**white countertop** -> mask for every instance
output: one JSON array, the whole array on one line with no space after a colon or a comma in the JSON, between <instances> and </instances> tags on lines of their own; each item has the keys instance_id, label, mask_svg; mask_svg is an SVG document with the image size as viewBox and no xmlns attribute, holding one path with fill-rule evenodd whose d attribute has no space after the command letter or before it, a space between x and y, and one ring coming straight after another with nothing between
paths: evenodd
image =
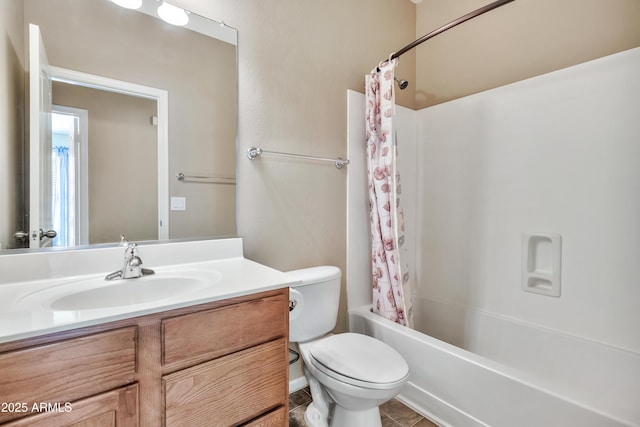
<instances>
[{"instance_id":1,"label":"white countertop","mask_svg":"<svg viewBox=\"0 0 640 427\"><path fill-rule=\"evenodd\" d=\"M75 310L61 310L52 308L51 301L68 293L80 290L90 281L97 283L104 278L104 271L97 274L66 276L4 284L0 284L0 342L5 342L114 321L194 305L296 285L298 281L284 273L239 256L233 257L161 266L145 262L145 266L155 270L155 277L166 275L175 275L182 271L208 272L219 279L216 283L166 298L148 302L104 308L94 308ZM107 286L115 285L136 286L136 279L125 279L104 283Z\"/></svg>"}]
</instances>

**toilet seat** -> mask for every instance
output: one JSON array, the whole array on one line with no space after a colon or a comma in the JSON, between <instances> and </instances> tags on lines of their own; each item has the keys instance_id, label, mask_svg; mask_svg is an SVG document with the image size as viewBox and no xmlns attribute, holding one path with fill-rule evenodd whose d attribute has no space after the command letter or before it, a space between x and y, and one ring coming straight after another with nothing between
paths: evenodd
<instances>
[{"instance_id":1,"label":"toilet seat","mask_svg":"<svg viewBox=\"0 0 640 427\"><path fill-rule=\"evenodd\" d=\"M396 387L405 381L409 373L408 365L402 356L387 344L366 335L354 333L343 333L322 338L310 344L309 349L312 364L326 375L336 380L349 384L365 388L376 389L387 389Z\"/></svg>"}]
</instances>

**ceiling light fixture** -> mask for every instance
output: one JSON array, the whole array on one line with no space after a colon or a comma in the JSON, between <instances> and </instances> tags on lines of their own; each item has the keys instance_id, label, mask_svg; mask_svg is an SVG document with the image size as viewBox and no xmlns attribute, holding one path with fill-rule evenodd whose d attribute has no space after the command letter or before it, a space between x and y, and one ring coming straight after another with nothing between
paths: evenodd
<instances>
[{"instance_id":1,"label":"ceiling light fixture","mask_svg":"<svg viewBox=\"0 0 640 427\"><path fill-rule=\"evenodd\" d=\"M163 1L157 11L159 16L165 21L170 24L179 26L183 26L188 23L189 19L187 12L183 9L175 6Z\"/></svg>"},{"instance_id":2,"label":"ceiling light fixture","mask_svg":"<svg viewBox=\"0 0 640 427\"><path fill-rule=\"evenodd\" d=\"M122 7L129 9L137 9L141 7L142 5L142 0L110 0L114 3Z\"/></svg>"}]
</instances>

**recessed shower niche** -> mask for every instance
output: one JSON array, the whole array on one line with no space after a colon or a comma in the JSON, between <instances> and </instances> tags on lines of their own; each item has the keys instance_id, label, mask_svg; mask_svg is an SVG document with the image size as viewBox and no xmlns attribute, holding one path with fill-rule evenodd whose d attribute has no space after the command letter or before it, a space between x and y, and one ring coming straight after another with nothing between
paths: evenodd
<instances>
[{"instance_id":1,"label":"recessed shower niche","mask_svg":"<svg viewBox=\"0 0 640 427\"><path fill-rule=\"evenodd\" d=\"M523 233L522 238L522 289L528 292L557 297L560 297L561 274L561 237L559 234L539 233Z\"/></svg>"}]
</instances>

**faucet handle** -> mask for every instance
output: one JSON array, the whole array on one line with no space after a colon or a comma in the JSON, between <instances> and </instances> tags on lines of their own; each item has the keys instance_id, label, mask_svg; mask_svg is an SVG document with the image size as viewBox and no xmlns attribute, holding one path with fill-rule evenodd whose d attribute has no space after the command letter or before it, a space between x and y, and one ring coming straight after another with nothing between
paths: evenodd
<instances>
[{"instance_id":1,"label":"faucet handle","mask_svg":"<svg viewBox=\"0 0 640 427\"><path fill-rule=\"evenodd\" d=\"M135 243L130 242L126 244L125 253L125 259L128 260L132 258L137 256L137 244Z\"/></svg>"},{"instance_id":2,"label":"faucet handle","mask_svg":"<svg viewBox=\"0 0 640 427\"><path fill-rule=\"evenodd\" d=\"M129 243L128 242L128 241L125 235L126 234L121 234L120 239L120 245L124 246Z\"/></svg>"}]
</instances>

